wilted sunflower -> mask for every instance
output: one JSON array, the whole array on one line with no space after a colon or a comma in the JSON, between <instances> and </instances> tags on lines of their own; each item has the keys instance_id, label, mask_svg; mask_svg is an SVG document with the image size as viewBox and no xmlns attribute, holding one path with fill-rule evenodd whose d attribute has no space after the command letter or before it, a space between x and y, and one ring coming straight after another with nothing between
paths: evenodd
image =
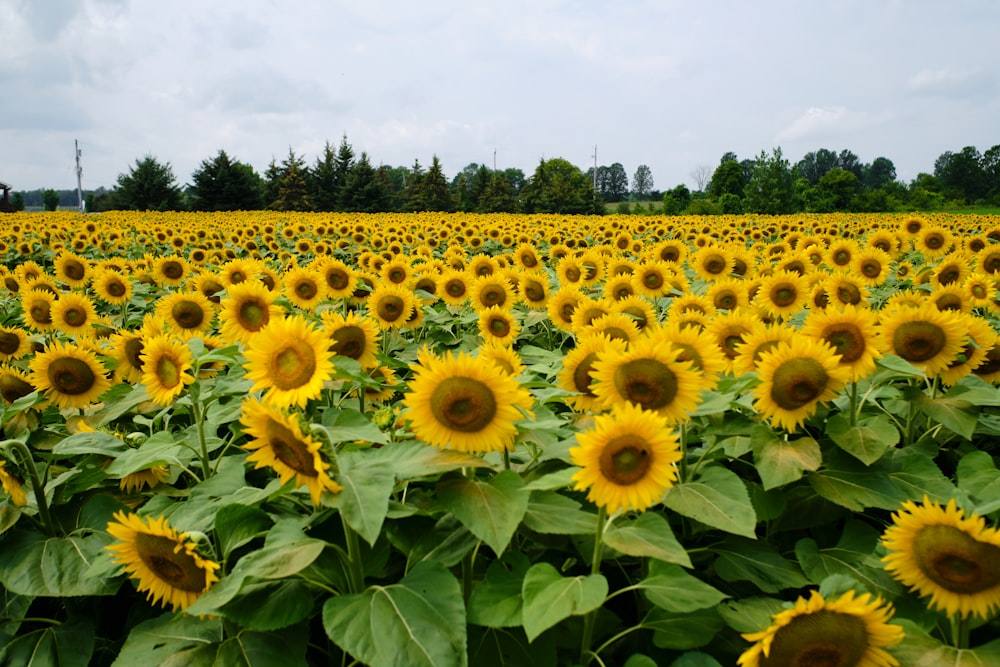
<instances>
[{"instance_id":1,"label":"wilted sunflower","mask_svg":"<svg viewBox=\"0 0 1000 667\"><path fill-rule=\"evenodd\" d=\"M850 370L839 365L839 357L833 348L824 341L797 335L790 343L782 343L773 349L762 354L757 369L761 383L754 388L755 397L754 408L774 425L793 431L815 412L819 404L832 400L845 385L850 375Z\"/></svg>"},{"instance_id":2,"label":"wilted sunflower","mask_svg":"<svg viewBox=\"0 0 1000 667\"><path fill-rule=\"evenodd\" d=\"M0 326L0 361L6 361L20 358L26 355L30 352L32 347L28 332L18 327L10 327Z\"/></svg>"},{"instance_id":3,"label":"wilted sunflower","mask_svg":"<svg viewBox=\"0 0 1000 667\"><path fill-rule=\"evenodd\" d=\"M0 395L6 404L10 404L19 399L30 394L36 390L25 373L18 369L7 365L0 365Z\"/></svg>"},{"instance_id":4,"label":"wilted sunflower","mask_svg":"<svg viewBox=\"0 0 1000 667\"><path fill-rule=\"evenodd\" d=\"M31 372L30 382L50 400L61 408L83 408L95 401L111 386L109 381L105 376L105 369L94 352L68 343L56 342L44 351L36 354L29 364Z\"/></svg>"},{"instance_id":5,"label":"wilted sunflower","mask_svg":"<svg viewBox=\"0 0 1000 667\"><path fill-rule=\"evenodd\" d=\"M321 444L304 432L298 419L267 403L250 399L243 402L241 421L251 439L244 447L253 451L247 460L255 463L257 469L269 467L275 470L283 484L294 479L297 486L306 486L309 490L312 503L319 507L324 492L337 493L344 488L330 477L331 464L325 461L321 455Z\"/></svg>"},{"instance_id":6,"label":"wilted sunflower","mask_svg":"<svg viewBox=\"0 0 1000 667\"><path fill-rule=\"evenodd\" d=\"M131 281L120 273L109 269L100 269L95 272L92 283L96 297L103 302L114 305L120 305L127 302L131 298L133 290Z\"/></svg>"},{"instance_id":7,"label":"wilted sunflower","mask_svg":"<svg viewBox=\"0 0 1000 667\"><path fill-rule=\"evenodd\" d=\"M199 291L173 292L159 299L155 306L155 313L160 316L169 328L171 332L185 339L202 337L211 329L215 314L215 307L211 301Z\"/></svg>"},{"instance_id":8,"label":"wilted sunflower","mask_svg":"<svg viewBox=\"0 0 1000 667\"><path fill-rule=\"evenodd\" d=\"M557 377L557 386L577 394L564 399L573 409L580 412L599 409L603 404L594 391L592 372L596 361L604 354L622 354L626 349L627 343L619 339L612 339L599 334L578 336L576 346L564 355L562 362L562 368Z\"/></svg>"},{"instance_id":9,"label":"wilted sunflower","mask_svg":"<svg viewBox=\"0 0 1000 667\"><path fill-rule=\"evenodd\" d=\"M592 376L595 381L594 392L607 409L624 402L632 403L660 415L672 423L686 420L697 407L706 384L705 378L695 369L690 361L680 361L681 350L675 347L663 337L646 335L636 340L623 352L602 355L595 361Z\"/></svg>"},{"instance_id":10,"label":"wilted sunflower","mask_svg":"<svg viewBox=\"0 0 1000 667\"><path fill-rule=\"evenodd\" d=\"M283 280L284 294L292 304L303 310L311 311L327 297L327 290L323 275L311 268L303 267L294 267L284 273Z\"/></svg>"},{"instance_id":11,"label":"wilted sunflower","mask_svg":"<svg viewBox=\"0 0 1000 667\"><path fill-rule=\"evenodd\" d=\"M161 335L144 339L141 353L142 375L141 381L153 402L162 406L170 405L174 398L182 392L185 386L192 383L194 379L190 373L193 363L191 351L185 342L173 336Z\"/></svg>"},{"instance_id":12,"label":"wilted sunflower","mask_svg":"<svg viewBox=\"0 0 1000 667\"><path fill-rule=\"evenodd\" d=\"M682 456L678 440L671 431L669 422L657 413L644 410L638 406L626 403L617 405L608 413L595 416L592 429L578 433L576 437L578 446L569 450L571 462L581 467L573 476L575 490L587 490L587 499L611 514L621 511L642 512L659 503L664 494L677 480L676 464Z\"/></svg>"},{"instance_id":13,"label":"wilted sunflower","mask_svg":"<svg viewBox=\"0 0 1000 667\"><path fill-rule=\"evenodd\" d=\"M993 616L1000 608L1000 530L987 526L986 518L973 514L967 517L952 498L944 507L925 496L921 505L909 500L902 504L902 510L893 514L893 524L882 535L882 544L889 551L882 559L891 575L922 597L930 597L930 607L964 619L973 614L985 620Z\"/></svg>"},{"instance_id":14,"label":"wilted sunflower","mask_svg":"<svg viewBox=\"0 0 1000 667\"><path fill-rule=\"evenodd\" d=\"M409 384L410 390L403 400L415 436L428 444L444 449L481 453L511 449L517 430L515 424L532 406L532 396L511 376L495 365L483 363L463 352L445 357L436 357L425 348L418 353L418 364L411 367L415 375Z\"/></svg>"},{"instance_id":15,"label":"wilted sunflower","mask_svg":"<svg viewBox=\"0 0 1000 667\"><path fill-rule=\"evenodd\" d=\"M227 341L247 343L257 336L272 320L280 318L283 313L282 308L274 303L276 295L258 281L251 280L238 284L230 285L227 289L227 294L222 300L219 316L220 324L220 333Z\"/></svg>"},{"instance_id":16,"label":"wilted sunflower","mask_svg":"<svg viewBox=\"0 0 1000 667\"><path fill-rule=\"evenodd\" d=\"M11 472L6 469L6 461L0 459L0 488L9 496L12 503L17 506L22 507L27 506L27 498L22 483Z\"/></svg>"},{"instance_id":17,"label":"wilted sunflower","mask_svg":"<svg viewBox=\"0 0 1000 667\"><path fill-rule=\"evenodd\" d=\"M245 351L247 378L255 382L250 391L266 390L265 399L280 407L292 405L304 407L308 400L320 396L324 383L333 373L332 353L325 331L316 328L302 316L291 316L271 321L261 334L252 340Z\"/></svg>"},{"instance_id":18,"label":"wilted sunflower","mask_svg":"<svg viewBox=\"0 0 1000 667\"><path fill-rule=\"evenodd\" d=\"M824 341L830 345L840 357L840 365L850 369L850 381L857 381L874 373L876 367L875 360L882 356L875 343L876 327L876 316L870 310L849 305L812 311L804 321L801 333Z\"/></svg>"},{"instance_id":19,"label":"wilted sunflower","mask_svg":"<svg viewBox=\"0 0 1000 667\"><path fill-rule=\"evenodd\" d=\"M360 315L353 311L345 316L338 312L326 310L320 315L324 329L331 342L330 348L336 355L357 360L362 368L370 368L377 364L376 356L380 339L380 332L378 323L369 317Z\"/></svg>"},{"instance_id":20,"label":"wilted sunflower","mask_svg":"<svg viewBox=\"0 0 1000 667\"><path fill-rule=\"evenodd\" d=\"M931 304L924 304L917 308L897 308L884 310L878 326L877 343L884 354L895 354L924 371L929 377L933 377L955 360L965 341L960 314L950 311L941 311Z\"/></svg>"},{"instance_id":21,"label":"wilted sunflower","mask_svg":"<svg viewBox=\"0 0 1000 667\"><path fill-rule=\"evenodd\" d=\"M38 331L48 331L53 328L52 311L56 298L54 295L44 290L36 289L21 293L21 302L24 324Z\"/></svg>"},{"instance_id":22,"label":"wilted sunflower","mask_svg":"<svg viewBox=\"0 0 1000 667\"><path fill-rule=\"evenodd\" d=\"M194 542L170 526L164 517L145 518L119 511L113 515L115 522L108 522L107 532L118 540L106 546L115 562L125 566L126 573L137 582L136 587L139 592L147 592L147 600L155 604L170 605L174 611L185 609L219 580L216 573L220 565L198 554Z\"/></svg>"},{"instance_id":23,"label":"wilted sunflower","mask_svg":"<svg viewBox=\"0 0 1000 667\"><path fill-rule=\"evenodd\" d=\"M774 615L770 626L761 632L744 634L742 638L755 643L739 657L737 664L741 667L808 667L813 666L848 667L896 667L900 663L884 649L899 644L904 637L903 627L889 623L894 611L892 605L868 593L858 595L851 590L828 602L818 591L812 590L808 599L800 596L792 607Z\"/></svg>"}]
</instances>

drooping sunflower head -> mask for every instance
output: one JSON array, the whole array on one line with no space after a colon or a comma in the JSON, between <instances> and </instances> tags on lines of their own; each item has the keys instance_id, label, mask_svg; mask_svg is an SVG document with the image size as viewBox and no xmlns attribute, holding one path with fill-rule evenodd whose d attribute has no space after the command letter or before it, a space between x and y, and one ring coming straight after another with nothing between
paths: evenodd
<instances>
[{"instance_id":1,"label":"drooping sunflower head","mask_svg":"<svg viewBox=\"0 0 1000 667\"><path fill-rule=\"evenodd\" d=\"M892 605L868 593L858 595L852 590L844 593L834 600L826 600L818 591L812 590L808 598L799 597L792 607L774 615L770 626L761 632L744 634L744 639L755 643L739 657L737 664L741 667L897 667L900 663L884 649L899 644L904 638L903 627L889 623L894 612Z\"/></svg>"},{"instance_id":2,"label":"drooping sunflower head","mask_svg":"<svg viewBox=\"0 0 1000 667\"><path fill-rule=\"evenodd\" d=\"M608 413L595 416L593 429L576 434L578 446L570 449L571 462L581 467L573 476L576 490L586 490L590 501L613 514L620 511L642 512L659 503L664 493L675 483L677 476L675 464L681 459L680 443L671 431L668 421L657 413L644 410L635 404L619 404Z\"/></svg>"},{"instance_id":3,"label":"drooping sunflower head","mask_svg":"<svg viewBox=\"0 0 1000 667\"><path fill-rule=\"evenodd\" d=\"M94 402L111 386L105 374L105 370L95 353L86 348L62 342L56 342L44 351L36 354L29 364L31 372L30 382L39 390L43 391L47 398L60 407L83 408Z\"/></svg>"},{"instance_id":4,"label":"drooping sunflower head","mask_svg":"<svg viewBox=\"0 0 1000 667\"><path fill-rule=\"evenodd\" d=\"M893 524L883 534L882 543L888 552L883 558L889 573L920 596L930 598L930 607L964 619L971 614L984 619L990 618L1000 610L1000 530L987 527L985 519L977 515L966 516L953 499L944 506L925 497L921 505L909 500L893 516Z\"/></svg>"},{"instance_id":5,"label":"drooping sunflower head","mask_svg":"<svg viewBox=\"0 0 1000 667\"><path fill-rule=\"evenodd\" d=\"M333 373L332 352L326 334L301 316L289 316L271 321L261 334L252 340L245 351L247 378L255 382L250 391L266 390L265 399L281 407L292 405L304 407L308 400L320 396L324 383Z\"/></svg>"},{"instance_id":6,"label":"drooping sunflower head","mask_svg":"<svg viewBox=\"0 0 1000 667\"><path fill-rule=\"evenodd\" d=\"M5 460L0 460L0 489L10 498L10 502L19 507L23 507L27 505L27 498L21 480L16 477L11 470L7 469Z\"/></svg>"},{"instance_id":7,"label":"drooping sunflower head","mask_svg":"<svg viewBox=\"0 0 1000 667\"><path fill-rule=\"evenodd\" d=\"M146 592L148 601L170 607L175 611L185 609L219 580L217 573L219 564L199 554L195 543L185 534L180 534L168 524L165 518L142 517L120 511L114 514L115 521L107 523L107 531L117 540L105 547L111 554L114 561L124 566L127 574L137 581L136 587L139 592Z\"/></svg>"},{"instance_id":8,"label":"drooping sunflower head","mask_svg":"<svg viewBox=\"0 0 1000 667\"><path fill-rule=\"evenodd\" d=\"M425 349L420 352L417 365L411 367L416 375L410 383L410 391L403 400L416 438L443 449L481 453L511 449L517 430L515 424L532 405L531 395L515 379L494 364L484 364L464 353L438 358Z\"/></svg>"}]
</instances>

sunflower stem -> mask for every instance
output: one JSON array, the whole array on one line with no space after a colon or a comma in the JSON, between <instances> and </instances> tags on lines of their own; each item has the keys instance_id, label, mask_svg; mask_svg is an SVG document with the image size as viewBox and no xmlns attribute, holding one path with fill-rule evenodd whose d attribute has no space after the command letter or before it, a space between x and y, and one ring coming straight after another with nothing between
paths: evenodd
<instances>
[{"instance_id":1,"label":"sunflower stem","mask_svg":"<svg viewBox=\"0 0 1000 667\"><path fill-rule=\"evenodd\" d=\"M603 535L607 516L605 507L601 506L598 510L595 531L595 540L591 564L591 575L598 574L600 569L603 545ZM594 655L590 650L592 642L595 621L598 609L587 613L584 619L584 627L581 645L579 662L585 666L590 660L585 660L589 654Z\"/></svg>"},{"instance_id":2,"label":"sunflower stem","mask_svg":"<svg viewBox=\"0 0 1000 667\"><path fill-rule=\"evenodd\" d=\"M199 441L200 450L198 453L201 465L203 475L203 479L208 479L213 473L210 465L204 419L204 410L201 402L196 396L192 396L192 408L194 415Z\"/></svg>"},{"instance_id":3,"label":"sunflower stem","mask_svg":"<svg viewBox=\"0 0 1000 667\"><path fill-rule=\"evenodd\" d=\"M969 644L971 627L968 619L955 614L950 617L952 641L954 648L961 650L968 648Z\"/></svg>"},{"instance_id":4,"label":"sunflower stem","mask_svg":"<svg viewBox=\"0 0 1000 667\"><path fill-rule=\"evenodd\" d=\"M852 427L856 426L858 415L858 397L857 382L853 380L850 384L849 398L850 400L850 412L849 410L850 426Z\"/></svg>"},{"instance_id":5,"label":"sunflower stem","mask_svg":"<svg viewBox=\"0 0 1000 667\"><path fill-rule=\"evenodd\" d=\"M503 458L504 470L511 470L510 461L510 452L508 447L504 447L503 452Z\"/></svg>"},{"instance_id":6,"label":"sunflower stem","mask_svg":"<svg viewBox=\"0 0 1000 667\"><path fill-rule=\"evenodd\" d=\"M33 457L24 443L11 439L0 443L0 449L5 449L11 452L16 452L21 464L27 471L33 490L40 519L44 529L51 535L56 535L56 527L53 523L46 500L44 488L41 482Z\"/></svg>"},{"instance_id":7,"label":"sunflower stem","mask_svg":"<svg viewBox=\"0 0 1000 667\"><path fill-rule=\"evenodd\" d=\"M340 513L347 547L347 554L350 565L350 570L349 585L350 593L361 593L364 589L364 574L362 565L359 540L357 534L348 523L343 513Z\"/></svg>"}]
</instances>

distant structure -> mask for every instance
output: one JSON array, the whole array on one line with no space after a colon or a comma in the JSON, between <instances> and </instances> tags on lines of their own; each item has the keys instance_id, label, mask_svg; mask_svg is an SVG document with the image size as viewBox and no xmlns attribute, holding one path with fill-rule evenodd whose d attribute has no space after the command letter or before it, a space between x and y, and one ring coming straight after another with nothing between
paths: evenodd
<instances>
[{"instance_id":1,"label":"distant structure","mask_svg":"<svg viewBox=\"0 0 1000 667\"><path fill-rule=\"evenodd\" d=\"M4 182L0 182L0 190L2 190L2 199L0 199L0 212L16 212L9 200L9 193L12 187L12 186Z\"/></svg>"}]
</instances>

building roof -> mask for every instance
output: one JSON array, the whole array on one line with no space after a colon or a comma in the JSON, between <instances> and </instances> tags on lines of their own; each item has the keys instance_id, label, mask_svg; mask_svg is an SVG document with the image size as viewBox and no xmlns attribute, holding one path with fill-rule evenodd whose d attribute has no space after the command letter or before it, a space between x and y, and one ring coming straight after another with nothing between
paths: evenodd
<instances>
[{"instance_id":1,"label":"building roof","mask_svg":"<svg viewBox=\"0 0 1000 667\"><path fill-rule=\"evenodd\" d=\"M12 188L12 186L8 184L1 181L0 182L0 189L7 190L13 189Z\"/></svg>"}]
</instances>

